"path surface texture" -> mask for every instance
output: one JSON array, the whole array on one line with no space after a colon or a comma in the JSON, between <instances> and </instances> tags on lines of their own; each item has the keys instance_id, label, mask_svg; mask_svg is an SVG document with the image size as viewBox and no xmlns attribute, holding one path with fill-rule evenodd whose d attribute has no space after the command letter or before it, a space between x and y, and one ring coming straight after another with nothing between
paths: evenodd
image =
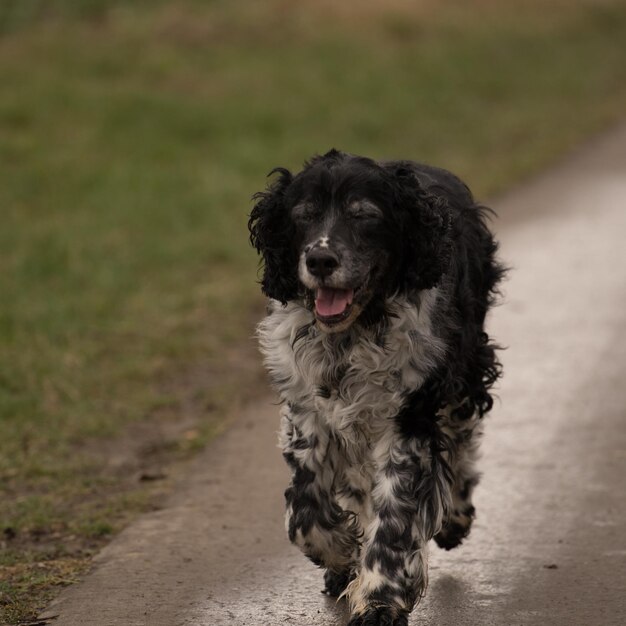
<instances>
[{"instance_id":1,"label":"path surface texture","mask_svg":"<svg viewBox=\"0 0 626 626\"><path fill-rule=\"evenodd\" d=\"M501 257L513 268L506 285L505 303L493 312L488 326L495 339L510 348L502 354L505 371L496 405L487 419L481 467L484 476L476 492L477 520L468 541L448 554L431 545L430 586L410 625L464 626L565 625L626 625L626 125L592 143L558 167L493 203L501 217L493 224L501 243ZM67 590L46 613L57 626L307 625L323 626L345 624L345 607L321 594L322 573L289 545L283 527L283 491L289 479L276 443L277 410L269 396L242 414L235 425L195 462L192 473L165 507L138 520L101 553L85 581Z\"/></svg>"}]
</instances>

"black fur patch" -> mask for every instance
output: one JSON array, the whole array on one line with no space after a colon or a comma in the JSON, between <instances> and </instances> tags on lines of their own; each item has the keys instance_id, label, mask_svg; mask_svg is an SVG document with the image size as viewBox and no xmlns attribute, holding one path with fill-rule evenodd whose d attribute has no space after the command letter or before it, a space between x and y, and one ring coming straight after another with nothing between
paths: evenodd
<instances>
[{"instance_id":1,"label":"black fur patch","mask_svg":"<svg viewBox=\"0 0 626 626\"><path fill-rule=\"evenodd\" d=\"M325 586L322 592L323 593L332 597L338 598L346 588L353 577L350 572L346 571L338 573L328 570L324 573L324 580Z\"/></svg>"},{"instance_id":2,"label":"black fur patch","mask_svg":"<svg viewBox=\"0 0 626 626\"><path fill-rule=\"evenodd\" d=\"M408 626L408 615L404 613L397 616L389 607L381 606L368 610L365 614L353 617L349 622L347 626Z\"/></svg>"}]
</instances>

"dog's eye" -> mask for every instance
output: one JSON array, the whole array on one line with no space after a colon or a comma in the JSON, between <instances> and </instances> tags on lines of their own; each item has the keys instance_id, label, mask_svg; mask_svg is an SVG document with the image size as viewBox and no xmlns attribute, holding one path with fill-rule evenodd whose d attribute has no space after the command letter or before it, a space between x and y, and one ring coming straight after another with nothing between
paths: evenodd
<instances>
[{"instance_id":1,"label":"dog's eye","mask_svg":"<svg viewBox=\"0 0 626 626\"><path fill-rule=\"evenodd\" d=\"M318 217L318 213L313 205L298 205L293 209L292 214L294 221L301 222L305 223L315 221Z\"/></svg>"},{"instance_id":2,"label":"dog's eye","mask_svg":"<svg viewBox=\"0 0 626 626\"><path fill-rule=\"evenodd\" d=\"M303 213L295 215L294 216L294 217L297 222L305 223L309 223L315 221L316 217L314 213L310 212L306 212L308 213Z\"/></svg>"},{"instance_id":3,"label":"dog's eye","mask_svg":"<svg viewBox=\"0 0 626 626\"><path fill-rule=\"evenodd\" d=\"M382 217L382 213L379 208L374 205L369 203L359 204L351 205L348 210L348 216L355 221L366 221L364 220L373 221L378 220Z\"/></svg>"}]
</instances>

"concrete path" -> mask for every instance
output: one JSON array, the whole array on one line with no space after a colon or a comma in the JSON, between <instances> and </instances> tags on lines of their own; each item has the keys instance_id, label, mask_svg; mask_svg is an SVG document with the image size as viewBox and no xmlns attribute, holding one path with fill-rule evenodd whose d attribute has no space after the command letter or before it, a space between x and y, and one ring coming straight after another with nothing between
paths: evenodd
<instances>
[{"instance_id":1,"label":"concrete path","mask_svg":"<svg viewBox=\"0 0 626 626\"><path fill-rule=\"evenodd\" d=\"M581 625L626 625L626 244L626 125L600 139L552 171L498 201L495 207L502 217L495 226L501 240L503 258L515 268L506 287L506 304L495 311L490 326L495 337L510 348L503 355L505 376L499 393L501 400L488 419L482 464L484 477L476 496L478 518L467 544L449 553L431 549L431 583L425 599L414 613L410 624L448 626ZM288 475L276 446L277 410L267 398L241 416L237 424L196 460L192 474L163 510L142 517L102 552L87 580L67 590L47 612L57 626L310 625L344 624L344 607L320 594L322 574L288 544L283 528L283 491Z\"/></svg>"}]
</instances>

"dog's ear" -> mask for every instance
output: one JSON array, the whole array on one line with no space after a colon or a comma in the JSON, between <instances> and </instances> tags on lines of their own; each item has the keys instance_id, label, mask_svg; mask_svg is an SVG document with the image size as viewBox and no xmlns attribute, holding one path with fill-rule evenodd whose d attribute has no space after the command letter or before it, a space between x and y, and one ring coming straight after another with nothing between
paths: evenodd
<instances>
[{"instance_id":1,"label":"dog's ear","mask_svg":"<svg viewBox=\"0 0 626 626\"><path fill-rule=\"evenodd\" d=\"M285 168L276 168L267 175L280 174L264 191L256 193L252 198L256 203L249 217L248 226L250 233L250 242L263 257L263 274L261 282L263 292L269 297L277 300L284 304L298 296L297 262L298 261L294 243L294 228L285 199L285 193L293 179L292 174Z\"/></svg>"},{"instance_id":2,"label":"dog's ear","mask_svg":"<svg viewBox=\"0 0 626 626\"><path fill-rule=\"evenodd\" d=\"M413 172L407 167L395 167L391 171L395 205L400 214L399 221L402 229L401 238L404 248L398 275L398 287L402 290L429 289L437 285L449 266L451 255L451 216L448 203L445 196L437 193L436 189L424 189Z\"/></svg>"}]
</instances>

